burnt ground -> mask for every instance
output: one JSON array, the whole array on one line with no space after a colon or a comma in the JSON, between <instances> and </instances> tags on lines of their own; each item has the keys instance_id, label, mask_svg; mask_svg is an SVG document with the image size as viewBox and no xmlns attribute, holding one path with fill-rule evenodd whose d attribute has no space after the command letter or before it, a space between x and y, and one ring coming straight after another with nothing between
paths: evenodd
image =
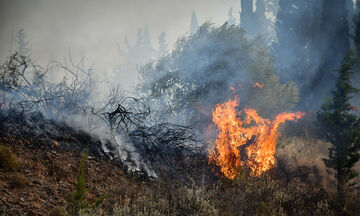
<instances>
[{"instance_id":1,"label":"burnt ground","mask_svg":"<svg viewBox=\"0 0 360 216\"><path fill-rule=\"evenodd\" d=\"M86 195L86 200L90 201L96 201L98 197L106 195L107 197L102 205L109 205L117 199L115 195L124 194L129 187L136 188L141 186L137 180L125 172L119 161L112 161L104 154L100 148L100 142L86 133L74 130L65 125L58 124L52 121L45 120L40 115L34 115L29 118L24 116L8 119L1 118L0 145L9 146L16 156L20 166L16 172L11 172L0 169L0 214L11 215L54 215L56 210L61 209L66 209L73 190L82 150L87 149L89 153L86 162L85 171L89 189ZM13 179L17 175L24 175L27 181L22 185L14 186Z\"/></svg>"}]
</instances>

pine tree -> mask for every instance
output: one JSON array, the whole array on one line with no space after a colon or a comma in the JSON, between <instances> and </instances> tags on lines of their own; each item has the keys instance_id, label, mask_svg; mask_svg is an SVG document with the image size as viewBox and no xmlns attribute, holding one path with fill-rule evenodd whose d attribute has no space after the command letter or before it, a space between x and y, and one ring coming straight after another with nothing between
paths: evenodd
<instances>
[{"instance_id":1,"label":"pine tree","mask_svg":"<svg viewBox=\"0 0 360 216\"><path fill-rule=\"evenodd\" d=\"M337 187L339 207L340 211L343 207L345 202L346 187L350 180L357 176L356 172L352 169L355 163L359 161L360 157L360 119L357 115L353 114L354 108L350 103L354 93L358 93L360 91L351 85L351 75L354 73L353 68L358 61L354 56L354 52L350 51L345 57L342 62L341 68L339 71L339 75L336 81L336 88L332 92L332 97L329 101L322 105L317 114L317 120L320 134L326 141L330 142L332 146L329 150L329 158L324 160L327 167L336 170Z\"/></svg>"},{"instance_id":2,"label":"pine tree","mask_svg":"<svg viewBox=\"0 0 360 216\"><path fill-rule=\"evenodd\" d=\"M87 156L87 155L84 151L81 155L81 158L79 167L77 173L76 181L74 182L74 186L75 188L72 194L72 200L70 200L69 212L70 214L75 216L79 215L79 211L82 209L88 208L88 206L84 199L85 199L85 194L88 189L88 185L85 178L85 164Z\"/></svg>"},{"instance_id":3,"label":"pine tree","mask_svg":"<svg viewBox=\"0 0 360 216\"><path fill-rule=\"evenodd\" d=\"M356 7L354 19L354 36L353 40L357 51L358 56L360 53L360 0L358 0L356 3Z\"/></svg>"},{"instance_id":4,"label":"pine tree","mask_svg":"<svg viewBox=\"0 0 360 216\"><path fill-rule=\"evenodd\" d=\"M236 21L235 17L233 15L232 11L232 7L231 7L228 13L228 19L227 23L230 25L235 25Z\"/></svg>"},{"instance_id":5,"label":"pine tree","mask_svg":"<svg viewBox=\"0 0 360 216\"><path fill-rule=\"evenodd\" d=\"M318 39L322 32L319 32L320 24L318 21L320 19L321 7L321 0L310 0L302 1L301 3L296 0L279 0L279 9L275 28L278 41L273 44L274 54L276 61L277 67L280 71L280 77L285 80L295 80L299 81L299 86L302 91L307 88L306 84L310 82L312 78L310 77L311 71L315 71L314 65L317 65L318 58L316 55L318 54L317 49Z\"/></svg>"},{"instance_id":6,"label":"pine tree","mask_svg":"<svg viewBox=\"0 0 360 216\"><path fill-rule=\"evenodd\" d=\"M249 35L253 35L254 30L255 26L253 24L254 19L255 21L255 17L253 9L253 0L241 0L241 4L240 23L240 27L244 29Z\"/></svg>"},{"instance_id":7,"label":"pine tree","mask_svg":"<svg viewBox=\"0 0 360 216\"><path fill-rule=\"evenodd\" d=\"M24 29L20 29L17 33L16 37L15 41L16 40L18 47L18 49L17 50L20 55L25 56L29 55L31 50L31 48L29 46L29 40L28 42L27 37Z\"/></svg>"},{"instance_id":8,"label":"pine tree","mask_svg":"<svg viewBox=\"0 0 360 216\"><path fill-rule=\"evenodd\" d=\"M242 0L241 3L240 24L241 27L246 30L247 33L252 37L256 36L256 35L264 33L266 29L267 24L267 19L265 15L266 10L265 1L266 0L257 0L256 3L256 8L255 12L254 9L253 5L254 1L252 0Z\"/></svg>"},{"instance_id":9,"label":"pine tree","mask_svg":"<svg viewBox=\"0 0 360 216\"><path fill-rule=\"evenodd\" d=\"M198 30L199 26L197 18L195 11L192 11L191 19L190 30L191 33L194 33Z\"/></svg>"},{"instance_id":10,"label":"pine tree","mask_svg":"<svg viewBox=\"0 0 360 216\"><path fill-rule=\"evenodd\" d=\"M350 48L350 32L348 18L347 4L345 0L340 1L336 0L327 0L322 3L320 34L321 38L317 42L317 48L321 55L319 69L312 81L309 90L315 93L317 97L324 98L330 93L330 88L323 88L328 83L333 83L336 79L336 72L333 70L340 67L343 57Z\"/></svg>"},{"instance_id":11,"label":"pine tree","mask_svg":"<svg viewBox=\"0 0 360 216\"><path fill-rule=\"evenodd\" d=\"M257 0L256 3L256 9L255 13L256 21L255 25L257 28L256 34L262 33L265 31L268 24L267 19L265 15L266 10L265 1L266 0Z\"/></svg>"},{"instance_id":12,"label":"pine tree","mask_svg":"<svg viewBox=\"0 0 360 216\"><path fill-rule=\"evenodd\" d=\"M158 52L158 56L160 57L167 53L168 51L168 46L166 42L166 34L167 33L163 32L159 35L158 40L159 48Z\"/></svg>"}]
</instances>

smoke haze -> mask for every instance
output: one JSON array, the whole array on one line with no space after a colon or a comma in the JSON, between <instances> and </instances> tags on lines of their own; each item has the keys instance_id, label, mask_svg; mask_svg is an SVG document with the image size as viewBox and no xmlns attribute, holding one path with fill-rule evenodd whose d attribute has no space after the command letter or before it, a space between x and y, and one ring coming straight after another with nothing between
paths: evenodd
<instances>
[{"instance_id":1,"label":"smoke haze","mask_svg":"<svg viewBox=\"0 0 360 216\"><path fill-rule=\"evenodd\" d=\"M124 49L124 35L127 35L131 44L135 43L138 29L147 25L150 31L152 47L158 50L158 43L157 39L161 32L166 32L166 39L170 48L177 38L189 31L191 14L194 10L200 24L209 19L218 24L222 24L227 20L229 8L233 6L233 16L238 19L240 7L240 2L236 0L221 1L217 0L203 0L193 1L189 0L179 1L157 0L149 1L131 0L89 1L81 0L73 1L67 0L63 1L47 0L0 0L0 58L3 59L16 49L16 42L12 41L18 30L24 28L31 50L31 57L41 64L45 64L51 55L59 59L67 57L70 49L73 58L78 59L85 55L87 63L94 64L96 73L101 74L101 79L105 80L109 79L106 74L112 71L114 67L122 61L116 46L117 42ZM137 80L137 76L132 70L131 74L120 74L122 87L128 88L129 84Z\"/></svg>"}]
</instances>

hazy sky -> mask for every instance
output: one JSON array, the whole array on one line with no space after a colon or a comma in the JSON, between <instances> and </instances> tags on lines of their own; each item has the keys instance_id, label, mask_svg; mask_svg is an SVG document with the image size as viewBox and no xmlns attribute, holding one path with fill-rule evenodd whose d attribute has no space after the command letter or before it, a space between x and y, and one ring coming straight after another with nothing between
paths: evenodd
<instances>
[{"instance_id":1,"label":"hazy sky","mask_svg":"<svg viewBox=\"0 0 360 216\"><path fill-rule=\"evenodd\" d=\"M233 6L233 14L237 19L240 8L240 0L0 0L0 57L2 61L10 52L11 36L15 34L19 29L24 28L30 42L32 57L38 62L44 64L52 56L61 59L67 56L70 47L73 58L79 58L84 55L87 63L93 63L98 73L111 71L120 61L120 56L116 47L117 42L124 48L123 34L127 34L133 45L138 28L148 25L151 34L153 47L157 50L157 37L162 31L166 32L169 45L176 41L177 37L189 31L191 14L192 10L196 11L199 22L210 20L218 24L222 24L227 20L229 8ZM126 85L134 80L124 80L122 85ZM130 74L132 78L137 77Z\"/></svg>"}]
</instances>

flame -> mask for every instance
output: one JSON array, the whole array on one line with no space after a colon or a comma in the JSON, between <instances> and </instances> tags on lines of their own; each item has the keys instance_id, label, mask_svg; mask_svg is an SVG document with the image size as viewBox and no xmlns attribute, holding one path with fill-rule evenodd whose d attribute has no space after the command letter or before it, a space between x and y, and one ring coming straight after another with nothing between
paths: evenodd
<instances>
[{"instance_id":1,"label":"flame","mask_svg":"<svg viewBox=\"0 0 360 216\"><path fill-rule=\"evenodd\" d=\"M228 178L233 179L239 172L239 167L245 167L249 169L252 176L258 176L275 165L275 159L274 155L276 150L276 144L279 134L278 129L281 124L288 120L296 120L301 118L305 114L301 112L293 113L282 113L276 116L272 122L268 119L264 119L260 117L255 109L246 108L241 112L237 113L236 108L239 104L239 100L236 96L235 99L230 99L229 101L222 104L217 104L213 113L213 122L217 125L218 131L218 135L216 141L216 146L215 150L210 156L210 161L216 163L220 168L222 173ZM245 117L242 119L238 118L241 114Z\"/></svg>"},{"instance_id":2,"label":"flame","mask_svg":"<svg viewBox=\"0 0 360 216\"><path fill-rule=\"evenodd\" d=\"M257 82L256 83L255 82L253 86L254 88L257 87L261 89L264 87L264 84L261 84Z\"/></svg>"}]
</instances>

